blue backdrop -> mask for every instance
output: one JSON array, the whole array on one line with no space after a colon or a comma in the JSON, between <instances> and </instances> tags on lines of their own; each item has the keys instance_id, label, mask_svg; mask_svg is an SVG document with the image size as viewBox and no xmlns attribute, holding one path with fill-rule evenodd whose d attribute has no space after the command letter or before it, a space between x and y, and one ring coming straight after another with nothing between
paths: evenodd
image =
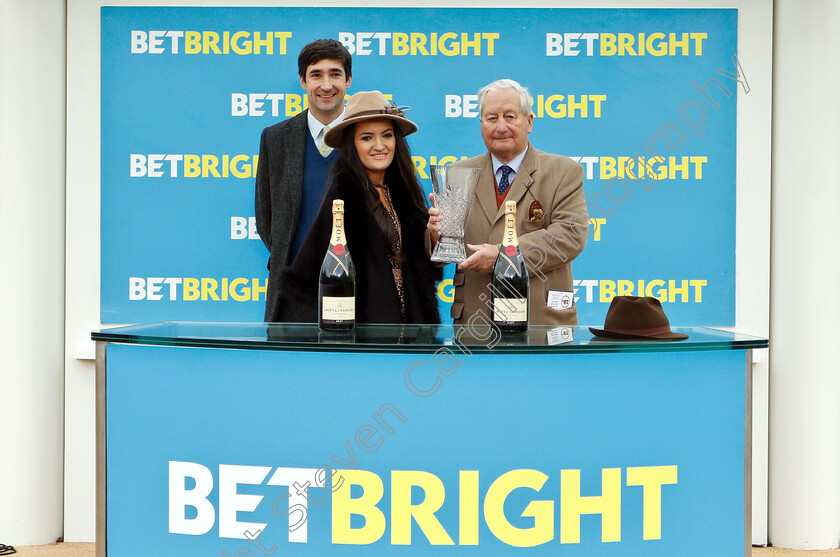
<instances>
[{"instance_id":1,"label":"blue backdrop","mask_svg":"<svg viewBox=\"0 0 840 557\"><path fill-rule=\"evenodd\" d=\"M674 326L735 324L735 159L737 10L637 9L202 8L102 7L101 230L101 322L120 323L179 320L261 321L263 314L267 251L253 229L254 174L261 129L300 112L305 96L297 76L297 54L305 44L320 37L342 40L354 54L352 92L378 89L412 109L408 115L421 129L409 140L423 186L429 191L428 166L484 153L474 99L478 88L496 79L510 76L529 88L535 100L532 142L539 149L580 159L586 172L585 188L592 220L587 248L573 263L580 323L600 325L613 294L641 294L660 297ZM452 290L449 278L439 288L444 316Z\"/></svg>"}]
</instances>

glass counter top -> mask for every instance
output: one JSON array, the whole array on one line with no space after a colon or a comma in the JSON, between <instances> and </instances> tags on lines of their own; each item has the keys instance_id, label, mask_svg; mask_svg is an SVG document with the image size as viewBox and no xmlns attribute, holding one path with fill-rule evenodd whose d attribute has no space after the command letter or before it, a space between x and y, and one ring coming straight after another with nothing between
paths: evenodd
<instances>
[{"instance_id":1,"label":"glass counter top","mask_svg":"<svg viewBox=\"0 0 840 557\"><path fill-rule=\"evenodd\" d=\"M349 334L319 332L317 324L196 322L164 322L110 328L92 332L91 339L100 342L168 346L240 349L367 352L434 352L445 346L476 352L590 353L740 350L768 347L768 339L704 327L672 328L674 332L686 333L690 338L680 341L648 340L611 340L595 337L586 326L571 327L532 325L525 334L503 334L488 325L406 325L362 324Z\"/></svg>"}]
</instances>

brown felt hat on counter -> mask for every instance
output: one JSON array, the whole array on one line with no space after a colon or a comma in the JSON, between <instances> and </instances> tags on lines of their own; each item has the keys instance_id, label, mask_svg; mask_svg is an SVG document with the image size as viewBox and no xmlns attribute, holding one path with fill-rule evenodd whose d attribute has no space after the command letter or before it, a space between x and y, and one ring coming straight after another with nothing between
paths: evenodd
<instances>
[{"instance_id":1,"label":"brown felt hat on counter","mask_svg":"<svg viewBox=\"0 0 840 557\"><path fill-rule=\"evenodd\" d=\"M590 327L591 332L598 337L614 339L685 340L688 335L671 331L670 324L658 299L652 297L614 296L606 316L603 330Z\"/></svg>"},{"instance_id":2,"label":"brown felt hat on counter","mask_svg":"<svg viewBox=\"0 0 840 557\"><path fill-rule=\"evenodd\" d=\"M362 121L383 118L393 120L403 136L409 135L417 131L418 127L404 116L408 107L398 107L388 101L380 91L364 91L352 95L347 102L345 116L342 122L330 128L324 137L324 142L329 146L335 148L341 148L344 130L349 126Z\"/></svg>"}]
</instances>

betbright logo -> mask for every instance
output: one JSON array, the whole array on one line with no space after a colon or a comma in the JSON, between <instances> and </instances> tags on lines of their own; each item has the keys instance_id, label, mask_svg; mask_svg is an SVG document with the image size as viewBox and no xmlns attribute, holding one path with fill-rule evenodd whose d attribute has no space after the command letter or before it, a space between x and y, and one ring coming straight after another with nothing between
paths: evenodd
<instances>
[{"instance_id":1,"label":"betbright logo","mask_svg":"<svg viewBox=\"0 0 840 557\"><path fill-rule=\"evenodd\" d=\"M567 32L563 33L546 33L546 56L604 56L652 56L656 57L671 56L703 56L703 42L708 38L708 34L699 32L667 33L658 32L650 33L632 33L624 32L616 33Z\"/></svg>"},{"instance_id":2,"label":"betbright logo","mask_svg":"<svg viewBox=\"0 0 840 557\"><path fill-rule=\"evenodd\" d=\"M215 487L213 471L200 463L169 461L169 533L196 536L208 534L218 521L218 537L252 540L270 525L263 523L240 521L239 517L256 511L266 496L254 494L255 487L245 488L248 494L239 493L239 485L263 486L268 494L272 486L284 486L289 489L274 500L271 512L287 524L289 543L308 543L307 519L311 504L318 507L331 497L331 544L366 545L380 542L390 524L390 545L421 544L479 546L479 528L482 521L497 540L511 547L533 547L555 541L555 514L559 502L560 544L581 544L581 515L601 515L601 542L620 542L622 538L622 520L628 518L635 524L641 523L641 531L625 533L629 537L645 540L662 539L662 497L673 491L662 487L677 484L677 465L601 469L601 495L581 495L581 469L559 470L559 494L556 483L547 488L550 477L537 469L514 469L494 479L482 494L479 470L459 470L457 486L447 486L436 474L415 470L393 470L386 479L369 470L340 470L327 466L318 469L231 465L218 465L218 510L208 498ZM640 493L642 504L637 516L622 517L622 495L637 498ZM514 490L533 491L533 498L523 508L508 501ZM446 506L457 506L457 524L443 524L436 514ZM529 520L530 527L520 527L508 520L513 512ZM426 540L412 538L412 523L418 526ZM381 505L386 488L390 487L390 506Z\"/></svg>"}]
</instances>

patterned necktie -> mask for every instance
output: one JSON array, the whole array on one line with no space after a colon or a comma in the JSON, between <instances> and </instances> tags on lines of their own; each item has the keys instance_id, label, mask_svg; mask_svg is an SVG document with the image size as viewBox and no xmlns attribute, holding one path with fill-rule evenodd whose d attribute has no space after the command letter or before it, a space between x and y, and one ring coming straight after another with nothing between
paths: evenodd
<instances>
[{"instance_id":1,"label":"patterned necktie","mask_svg":"<svg viewBox=\"0 0 840 557\"><path fill-rule=\"evenodd\" d=\"M509 176L513 169L506 165L500 167L502 174L501 179L499 182L498 187L500 195L504 195L508 189L510 185L509 180Z\"/></svg>"},{"instance_id":2,"label":"patterned necktie","mask_svg":"<svg viewBox=\"0 0 840 557\"><path fill-rule=\"evenodd\" d=\"M323 127L323 128L317 139L317 146L319 151L321 155L325 158L330 155L330 153L334 150L325 143L325 138L326 134L329 130L329 126L327 125Z\"/></svg>"}]
</instances>

